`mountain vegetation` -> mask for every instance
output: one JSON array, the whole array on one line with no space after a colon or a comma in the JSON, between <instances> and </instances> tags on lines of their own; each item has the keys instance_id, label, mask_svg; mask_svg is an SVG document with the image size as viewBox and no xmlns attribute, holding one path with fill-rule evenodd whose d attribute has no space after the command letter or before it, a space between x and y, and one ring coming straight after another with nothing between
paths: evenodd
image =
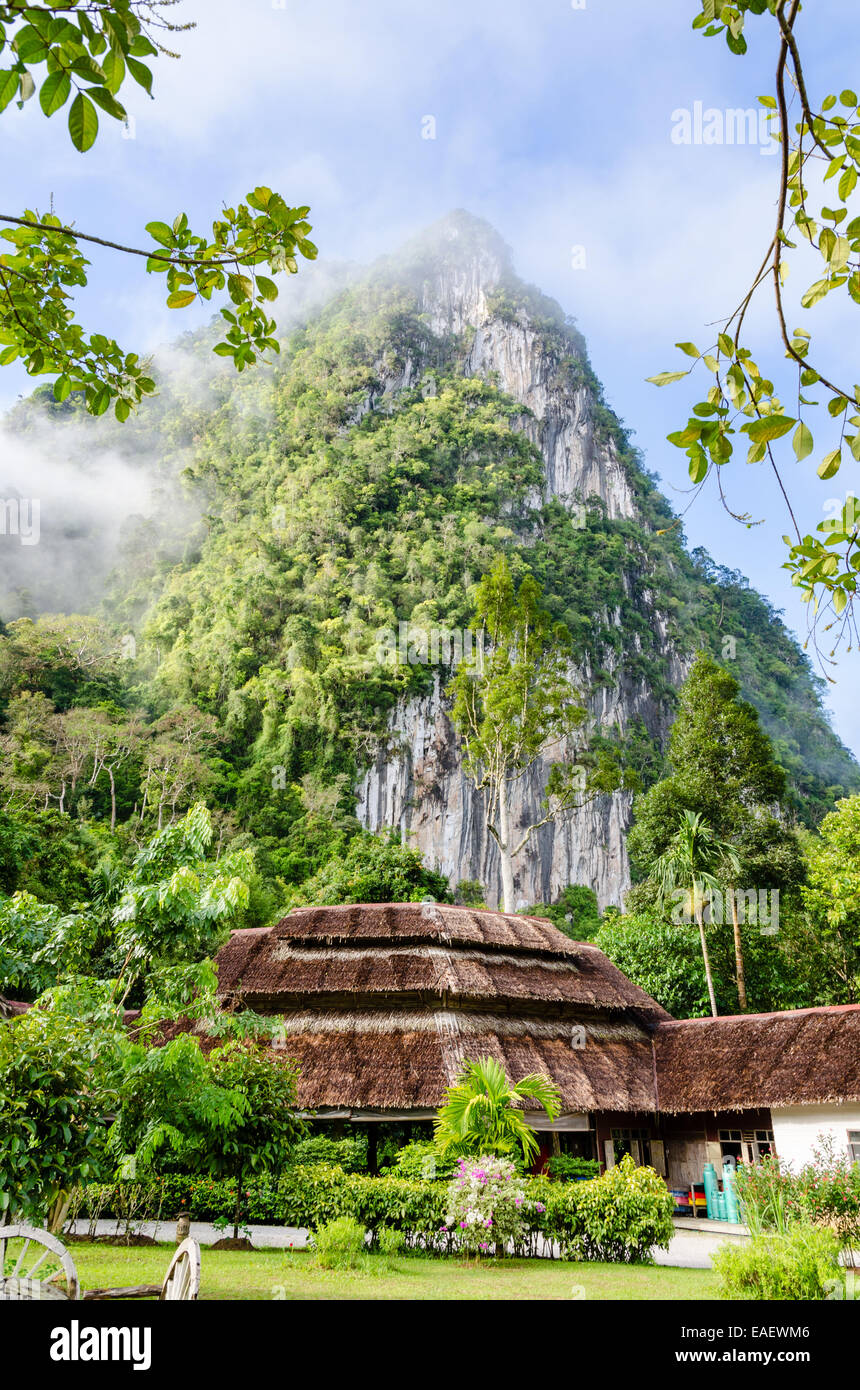
<instances>
[{"instance_id":1,"label":"mountain vegetation","mask_svg":"<svg viewBox=\"0 0 860 1390\"><path fill-rule=\"evenodd\" d=\"M721 840L736 838L748 865L769 863L777 840L782 889L795 891L800 921L809 842L822 818L860 788L860 770L828 725L820 682L779 616L739 575L684 547L681 528L603 397L578 331L555 304L508 274L486 300L495 323L527 325L553 363L558 391L586 394L597 446L614 451L635 500L636 516L615 516L597 494L571 504L550 494L527 408L490 378L465 371L474 330L442 331L424 306L422 285L453 270L437 236L346 287L284 334L277 366L240 377L211 364L213 330L189 338L159 380L159 393L124 424L89 420L79 392L59 403L44 388L14 409L6 425L24 444L49 436L58 453L110 449L153 480L158 498L151 516L124 519L114 564L83 613L46 609L43 576L19 568L0 615L0 889L24 916L40 903L53 921L100 904L108 938L115 897L149 842L202 800L212 813L212 855L248 858L234 921L260 926L296 903L456 896L459 890L396 835L370 836L356 817L355 780L389 738L389 718L399 701L434 689L433 665L396 659L379 645L381 632L403 630L418 647L434 629L469 629L482 583L503 562L513 586L539 592L542 609L563 639L585 703L617 685L647 692L653 714L620 728L589 726L588 750L639 792L631 850L636 878L628 917L597 913L584 885L572 884L552 910L564 930L578 920L632 976L680 1012L701 1012L700 968L684 983L670 959L672 932L644 883L676 810L703 814ZM768 939L746 948L747 988L754 1007L828 994L828 981L758 961ZM698 761L685 753L722 708L740 751L716 782L707 740ZM730 940L724 969L720 945L711 947L719 1008L737 985ZM489 230L471 220L459 256L481 255ZM678 664L702 652L678 718ZM82 541L71 527L50 537L53 558ZM490 885L462 884L469 901L482 901ZM706 670L710 706L693 696ZM83 535L98 566L99 537ZM746 815L753 790L763 820Z\"/></svg>"}]
</instances>

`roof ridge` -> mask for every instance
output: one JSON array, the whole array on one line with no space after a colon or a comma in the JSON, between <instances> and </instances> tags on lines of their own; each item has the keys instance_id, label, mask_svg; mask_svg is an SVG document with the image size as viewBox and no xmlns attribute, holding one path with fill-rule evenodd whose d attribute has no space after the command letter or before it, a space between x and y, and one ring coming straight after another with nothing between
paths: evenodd
<instances>
[{"instance_id":1,"label":"roof ridge","mask_svg":"<svg viewBox=\"0 0 860 1390\"><path fill-rule=\"evenodd\" d=\"M695 1024L710 1024L741 1021L751 1021L772 1018L785 1018L818 1014L832 1014L856 1011L860 1011L860 1002L848 1004L836 1005L822 1005L766 1012L694 1017L685 1019L667 1019L660 1022L658 1028L665 1028Z\"/></svg>"}]
</instances>

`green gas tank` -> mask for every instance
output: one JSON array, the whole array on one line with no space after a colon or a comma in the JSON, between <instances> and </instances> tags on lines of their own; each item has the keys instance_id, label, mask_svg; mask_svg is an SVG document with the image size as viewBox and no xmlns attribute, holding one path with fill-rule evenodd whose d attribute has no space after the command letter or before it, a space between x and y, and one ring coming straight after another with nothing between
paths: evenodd
<instances>
[{"instance_id":1,"label":"green gas tank","mask_svg":"<svg viewBox=\"0 0 860 1390\"><path fill-rule=\"evenodd\" d=\"M707 1162L703 1170L703 1182L705 1190L707 1218L712 1219L718 1219L717 1202L719 1191L715 1165Z\"/></svg>"},{"instance_id":2,"label":"green gas tank","mask_svg":"<svg viewBox=\"0 0 860 1390\"><path fill-rule=\"evenodd\" d=\"M723 1169L723 1193L725 1198L726 1218L729 1222L740 1223L740 1213L736 1185L736 1163L734 1158L730 1156L724 1160Z\"/></svg>"}]
</instances>

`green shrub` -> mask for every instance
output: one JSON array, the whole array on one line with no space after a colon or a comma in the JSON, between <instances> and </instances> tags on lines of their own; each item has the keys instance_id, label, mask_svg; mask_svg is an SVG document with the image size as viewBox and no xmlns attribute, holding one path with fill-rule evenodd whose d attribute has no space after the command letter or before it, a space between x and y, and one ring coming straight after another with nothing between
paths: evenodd
<instances>
[{"instance_id":1,"label":"green shrub","mask_svg":"<svg viewBox=\"0 0 860 1390\"><path fill-rule=\"evenodd\" d=\"M673 1232L674 1200L662 1180L653 1169L637 1166L628 1154L598 1178L583 1182L551 1185L544 1228L547 1238L558 1241L562 1258L614 1262L651 1262L653 1247L667 1248Z\"/></svg>"},{"instance_id":2,"label":"green shrub","mask_svg":"<svg viewBox=\"0 0 860 1390\"><path fill-rule=\"evenodd\" d=\"M406 1244L406 1238L403 1232L394 1228L383 1226L376 1233L376 1243L380 1255L388 1259L392 1259L404 1252Z\"/></svg>"},{"instance_id":3,"label":"green shrub","mask_svg":"<svg viewBox=\"0 0 860 1390\"><path fill-rule=\"evenodd\" d=\"M404 1178L429 1180L438 1179L450 1179L456 1166L456 1158L440 1158L433 1141L417 1141L405 1145L398 1151L396 1159L390 1170L391 1175Z\"/></svg>"},{"instance_id":4,"label":"green shrub","mask_svg":"<svg viewBox=\"0 0 860 1390\"><path fill-rule=\"evenodd\" d=\"M402 1231L409 1247L433 1251L452 1248L452 1242L439 1230L443 1226L446 1189L442 1183L390 1177L373 1177L363 1174L346 1174L335 1166L317 1165L310 1167L290 1169L281 1176L278 1192L280 1220L289 1225L312 1228L348 1214L375 1232L384 1226Z\"/></svg>"},{"instance_id":5,"label":"green shrub","mask_svg":"<svg viewBox=\"0 0 860 1390\"><path fill-rule=\"evenodd\" d=\"M343 1216L321 1226L313 1232L313 1242L317 1263L324 1269L353 1269L358 1268L365 1253L366 1232L363 1226L351 1217Z\"/></svg>"},{"instance_id":6,"label":"green shrub","mask_svg":"<svg viewBox=\"0 0 860 1390\"><path fill-rule=\"evenodd\" d=\"M568 1181L597 1178L600 1174L600 1163L596 1160L583 1158L567 1154L558 1154L551 1157L546 1166L551 1177L559 1181Z\"/></svg>"},{"instance_id":7,"label":"green shrub","mask_svg":"<svg viewBox=\"0 0 860 1390\"><path fill-rule=\"evenodd\" d=\"M334 1139L326 1136L318 1135L298 1142L291 1151L290 1165L309 1165L317 1163L333 1164L338 1166L348 1173L366 1171L368 1162L368 1146L366 1137Z\"/></svg>"},{"instance_id":8,"label":"green shrub","mask_svg":"<svg viewBox=\"0 0 860 1390\"><path fill-rule=\"evenodd\" d=\"M738 1167L737 1188L744 1218L753 1235L774 1233L785 1234L793 1223L800 1221L816 1226L828 1227L838 1235L844 1249L855 1252L860 1250L860 1167L843 1152L837 1152L832 1136L820 1135L811 1161L795 1172L775 1158L767 1158L759 1165Z\"/></svg>"},{"instance_id":9,"label":"green shrub","mask_svg":"<svg viewBox=\"0 0 860 1390\"><path fill-rule=\"evenodd\" d=\"M726 1299L767 1300L821 1300L833 1297L844 1297L845 1273L839 1262L840 1239L833 1231L794 1221L785 1232L754 1236L745 1241L721 1246L711 1259L719 1280L721 1296Z\"/></svg>"},{"instance_id":10,"label":"green shrub","mask_svg":"<svg viewBox=\"0 0 860 1390\"><path fill-rule=\"evenodd\" d=\"M552 1243L562 1258L619 1261L647 1260L653 1246L666 1248L672 1233L673 1199L652 1169L637 1168L629 1156L602 1177L583 1182L560 1182L541 1177L512 1177L524 1194L519 1232L509 1234L517 1252L525 1255L543 1253L542 1240ZM281 1224L314 1230L346 1216L378 1234L383 1228L403 1234L406 1249L449 1254L458 1248L455 1229L447 1229L448 1184L442 1181L346 1172L335 1164L293 1165L278 1175L261 1173L246 1181L243 1219L250 1223ZM188 1210L193 1220L213 1221L234 1211L235 1182L172 1174L148 1185L127 1183L90 1186L83 1190L78 1210L82 1217L126 1215L133 1210L135 1220L159 1218L172 1221L180 1210Z\"/></svg>"}]
</instances>

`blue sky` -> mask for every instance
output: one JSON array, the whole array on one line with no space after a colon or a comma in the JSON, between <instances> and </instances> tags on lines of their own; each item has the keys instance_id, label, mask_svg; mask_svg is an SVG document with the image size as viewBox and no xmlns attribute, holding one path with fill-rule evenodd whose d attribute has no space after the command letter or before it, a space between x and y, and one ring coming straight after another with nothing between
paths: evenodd
<instances>
[{"instance_id":1,"label":"blue sky","mask_svg":"<svg viewBox=\"0 0 860 1390\"><path fill-rule=\"evenodd\" d=\"M691 30L694 0L584 0L433 0L318 0L314 7L291 0L188 0L174 12L199 26L172 41L182 60L158 59L153 103L138 89L128 95L135 137L128 140L106 116L97 146L84 157L73 150L56 115L49 124L34 100L20 113L10 107L0 122L0 184L3 212L50 204L83 229L140 245L143 223L185 211L199 224L262 181L294 203L308 203L322 259L369 261L457 206L492 221L512 248L517 269L576 316L607 394L675 506L686 505L684 457L664 441L700 396L688 382L658 391L643 378L676 365L675 340L708 341L705 327L733 309L761 259L773 220L777 160L756 145L679 146L671 140L672 114L677 109L754 107L757 95L771 90L775 58L769 21L749 22L750 52L743 60ZM802 637L807 619L781 567L786 516L767 471L738 462L724 480L736 509L768 520L750 531L729 519L710 492L684 518L689 541L750 578ZM98 254L82 301L88 326L116 334L127 349L149 349L205 318L202 311L172 314L160 305L161 282L121 256ZM816 0L798 26L808 82L815 96L858 84L858 44L847 0ZM858 335L849 314L827 304L805 317L827 344L825 359L852 382ZM791 460L786 469L808 530L824 517L827 501L858 486L848 469L828 485ZM827 699L841 737L860 753L860 704L854 697L856 656L841 654ZM1 369L0 408L32 384L14 369ZM750 319L751 345L767 342L771 303L763 297L761 311ZM797 295L816 276L812 264L797 273ZM585 268L574 269L573 247L584 247ZM435 139L422 139L428 115L435 119Z\"/></svg>"}]
</instances>

